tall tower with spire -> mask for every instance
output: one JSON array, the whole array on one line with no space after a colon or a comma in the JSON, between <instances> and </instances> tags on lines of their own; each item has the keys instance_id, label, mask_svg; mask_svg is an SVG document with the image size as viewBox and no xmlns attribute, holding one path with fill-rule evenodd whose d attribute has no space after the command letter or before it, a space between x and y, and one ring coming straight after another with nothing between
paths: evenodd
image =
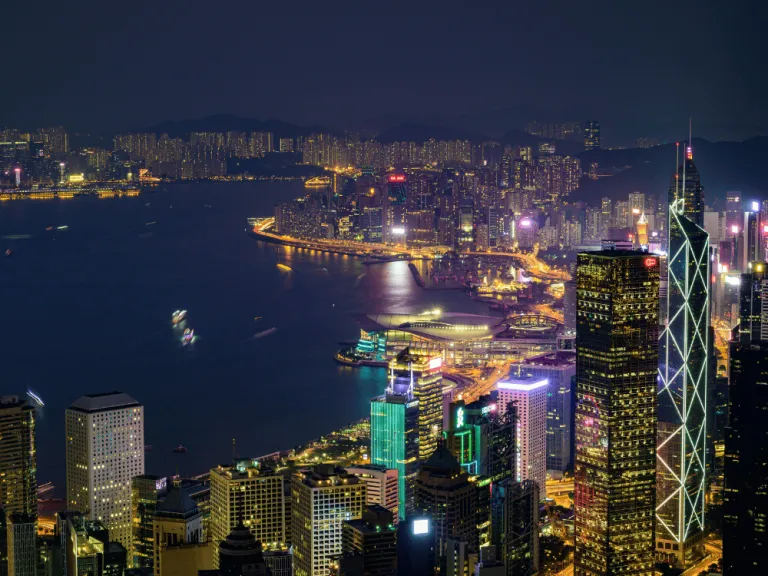
<instances>
[{"instance_id":1,"label":"tall tower with spire","mask_svg":"<svg viewBox=\"0 0 768 576\"><path fill-rule=\"evenodd\" d=\"M668 224L668 295L666 305L666 321L660 338L657 451L657 557L678 566L688 566L703 553L705 492L706 483L705 458L708 369L709 307L710 273L709 236L703 228L704 198L699 173L694 163L692 146L689 139L682 164L679 160L669 191Z\"/></svg>"}]
</instances>

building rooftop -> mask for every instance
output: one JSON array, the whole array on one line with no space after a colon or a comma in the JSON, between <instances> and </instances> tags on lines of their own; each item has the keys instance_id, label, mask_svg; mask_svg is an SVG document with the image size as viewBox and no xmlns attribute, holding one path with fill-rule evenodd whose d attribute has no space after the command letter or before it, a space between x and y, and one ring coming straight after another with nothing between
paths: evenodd
<instances>
[{"instance_id":1,"label":"building rooftop","mask_svg":"<svg viewBox=\"0 0 768 576\"><path fill-rule=\"evenodd\" d=\"M156 511L157 516L184 518L199 513L197 505L186 491L177 487L173 487L167 494L163 501L158 504Z\"/></svg>"},{"instance_id":2,"label":"building rooftop","mask_svg":"<svg viewBox=\"0 0 768 576\"><path fill-rule=\"evenodd\" d=\"M526 365L554 367L565 367L575 365L576 359L576 354L575 350L569 350L567 351L556 351L525 359L521 364Z\"/></svg>"},{"instance_id":3,"label":"building rooftop","mask_svg":"<svg viewBox=\"0 0 768 576\"><path fill-rule=\"evenodd\" d=\"M114 391L114 392L84 395L71 404L69 409L84 412L96 412L115 409L133 407L141 407L140 403L126 393Z\"/></svg>"},{"instance_id":4,"label":"building rooftop","mask_svg":"<svg viewBox=\"0 0 768 576\"><path fill-rule=\"evenodd\" d=\"M497 389L501 390L522 391L531 391L539 388L546 387L549 382L547 378L537 377L530 375L510 375L510 377L499 381L496 385Z\"/></svg>"},{"instance_id":5,"label":"building rooftop","mask_svg":"<svg viewBox=\"0 0 768 576\"><path fill-rule=\"evenodd\" d=\"M354 317L362 329L369 332L387 330L399 330L432 340L455 341L476 340L492 336L504 329L501 323L503 319L499 317L457 313L444 313L438 310L433 313L423 314L398 314L382 313L360 314Z\"/></svg>"}]
</instances>

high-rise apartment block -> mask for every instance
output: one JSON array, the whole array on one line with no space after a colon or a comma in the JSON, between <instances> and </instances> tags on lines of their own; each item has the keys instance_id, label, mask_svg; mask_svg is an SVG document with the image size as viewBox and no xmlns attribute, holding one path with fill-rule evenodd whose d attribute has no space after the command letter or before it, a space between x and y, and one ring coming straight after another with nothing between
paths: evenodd
<instances>
[{"instance_id":1,"label":"high-rise apartment block","mask_svg":"<svg viewBox=\"0 0 768 576\"><path fill-rule=\"evenodd\" d=\"M84 512L90 519L102 521L109 531L111 539L130 550L132 537L131 488L132 478L144 474L144 407L127 394L118 392L107 393L86 395L74 402L66 411L65 423L66 433L66 462L67 502L69 509Z\"/></svg>"},{"instance_id":2,"label":"high-rise apartment block","mask_svg":"<svg viewBox=\"0 0 768 576\"><path fill-rule=\"evenodd\" d=\"M600 126L598 121L592 120L586 122L583 130L585 150L592 150L601 148Z\"/></svg>"},{"instance_id":3,"label":"high-rise apartment block","mask_svg":"<svg viewBox=\"0 0 768 576\"><path fill-rule=\"evenodd\" d=\"M658 366L659 278L659 259L646 253L627 250L604 250L578 254L576 272L577 290L576 381L577 385L575 477L575 576L602 576L609 574L652 576L654 572L654 553L656 442L656 382Z\"/></svg>"}]
</instances>

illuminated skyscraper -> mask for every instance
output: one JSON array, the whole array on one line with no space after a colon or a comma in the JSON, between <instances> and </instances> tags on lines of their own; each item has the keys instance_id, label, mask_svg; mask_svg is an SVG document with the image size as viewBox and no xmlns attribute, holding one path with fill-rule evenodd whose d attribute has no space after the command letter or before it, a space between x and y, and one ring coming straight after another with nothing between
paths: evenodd
<instances>
[{"instance_id":1,"label":"illuminated skyscraper","mask_svg":"<svg viewBox=\"0 0 768 576\"><path fill-rule=\"evenodd\" d=\"M705 460L706 446L706 409L708 370L709 310L709 286L710 274L709 237L703 228L703 191L689 146L685 159L675 175L669 190L669 206L666 325L662 332L660 342L658 420L670 426L665 442L679 446L679 452L672 455L662 444L657 448L659 476L672 475L677 481L671 484L673 490L657 502L657 550L677 549L677 566L687 565L702 553L703 540L706 478Z\"/></svg>"},{"instance_id":2,"label":"illuminated skyscraper","mask_svg":"<svg viewBox=\"0 0 768 576\"><path fill-rule=\"evenodd\" d=\"M445 434L447 446L457 459L462 467L472 476L482 476L495 482L512 476L516 443L515 410L506 410L502 415L498 409L498 403L488 394L469 404L461 400L450 404L449 427Z\"/></svg>"},{"instance_id":3,"label":"illuminated skyscraper","mask_svg":"<svg viewBox=\"0 0 768 576\"><path fill-rule=\"evenodd\" d=\"M584 142L585 150L592 150L601 148L600 126L598 121L592 120L586 122L583 133L584 135Z\"/></svg>"},{"instance_id":4,"label":"illuminated skyscraper","mask_svg":"<svg viewBox=\"0 0 768 576\"><path fill-rule=\"evenodd\" d=\"M15 396L0 397L0 506L7 516L13 513L18 513L37 517L36 449L35 440L35 410L26 402Z\"/></svg>"},{"instance_id":5,"label":"illuminated skyscraper","mask_svg":"<svg viewBox=\"0 0 768 576\"><path fill-rule=\"evenodd\" d=\"M397 391L392 385L385 395L371 400L371 463L397 470L397 484L398 502L396 510L400 519L404 519L413 509L413 487L418 466L419 439L418 434L419 402L413 398L413 393L408 388Z\"/></svg>"},{"instance_id":6,"label":"illuminated skyscraper","mask_svg":"<svg viewBox=\"0 0 768 576\"><path fill-rule=\"evenodd\" d=\"M500 411L503 415L510 403L516 404L516 450L514 472L516 481L532 480L536 483L541 498L546 498L546 451L547 403L548 379L517 373L518 367L512 369L514 375L507 379L499 381L496 386Z\"/></svg>"},{"instance_id":7,"label":"illuminated skyscraper","mask_svg":"<svg viewBox=\"0 0 768 576\"><path fill-rule=\"evenodd\" d=\"M143 406L127 394L118 392L82 396L66 410L65 426L66 430L66 461L67 503L70 510L77 510L86 514L89 519L102 521L109 531L111 540L121 543L128 550L131 546L132 533L131 494L131 479L144 473L144 429Z\"/></svg>"},{"instance_id":8,"label":"illuminated skyscraper","mask_svg":"<svg viewBox=\"0 0 768 576\"><path fill-rule=\"evenodd\" d=\"M292 533L291 541L294 549L293 566L295 576L327 576L329 569L330 559L342 553L342 522L361 518L365 505L366 486L362 480L346 473L343 469L324 464L297 472L293 475L291 491Z\"/></svg>"},{"instance_id":9,"label":"illuminated skyscraper","mask_svg":"<svg viewBox=\"0 0 768 576\"><path fill-rule=\"evenodd\" d=\"M745 344L757 341L768 341L768 264L761 262L750 262L750 272L741 275L739 317L739 341Z\"/></svg>"},{"instance_id":10,"label":"illuminated skyscraper","mask_svg":"<svg viewBox=\"0 0 768 576\"><path fill-rule=\"evenodd\" d=\"M389 364L389 388L398 394L410 390L414 399L418 402L418 460L424 462L437 447L438 440L442 435L442 360L440 356L431 357L412 354L409 348L404 348Z\"/></svg>"},{"instance_id":11,"label":"illuminated skyscraper","mask_svg":"<svg viewBox=\"0 0 768 576\"><path fill-rule=\"evenodd\" d=\"M519 372L548 380L546 404L547 415L546 432L546 465L548 471L563 472L572 467L573 461L572 438L573 440L572 378L575 374L575 352L562 350L526 359L519 366ZM575 282L567 282L566 287L566 297L568 296L569 284L573 284L573 329L575 333L576 313L576 293Z\"/></svg>"},{"instance_id":12,"label":"illuminated skyscraper","mask_svg":"<svg viewBox=\"0 0 768 576\"><path fill-rule=\"evenodd\" d=\"M630 250L604 250L578 254L576 274L577 288L576 384L577 388L575 478L575 576L603 576L610 574L652 576L654 572L655 449L656 445L656 379L658 367L658 303L659 269L658 258Z\"/></svg>"},{"instance_id":13,"label":"illuminated skyscraper","mask_svg":"<svg viewBox=\"0 0 768 576\"><path fill-rule=\"evenodd\" d=\"M231 466L218 466L210 470L210 506L211 512L210 525L211 539L215 548L226 539L228 534L242 523L261 544L264 550L281 550L287 548L290 528L289 507L286 501L284 476L265 466L260 465L258 461L247 459L236 459ZM218 568L218 559L214 553L214 567Z\"/></svg>"},{"instance_id":14,"label":"illuminated skyscraper","mask_svg":"<svg viewBox=\"0 0 768 576\"><path fill-rule=\"evenodd\" d=\"M132 502L131 506L132 514L132 542L128 552L129 565L138 568L153 568L154 558L154 530L153 525L155 512L160 499L165 493L167 479L152 475L140 475L132 479Z\"/></svg>"},{"instance_id":15,"label":"illuminated skyscraper","mask_svg":"<svg viewBox=\"0 0 768 576\"><path fill-rule=\"evenodd\" d=\"M725 232L727 239L737 235L742 231L743 223L742 199L741 192L735 191L726 192L726 211Z\"/></svg>"}]
</instances>

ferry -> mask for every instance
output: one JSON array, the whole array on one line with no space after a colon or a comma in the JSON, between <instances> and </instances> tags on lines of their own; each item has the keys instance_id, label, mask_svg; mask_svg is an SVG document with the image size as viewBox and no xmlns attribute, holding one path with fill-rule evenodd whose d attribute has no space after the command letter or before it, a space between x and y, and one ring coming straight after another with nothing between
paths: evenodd
<instances>
[{"instance_id":1,"label":"ferry","mask_svg":"<svg viewBox=\"0 0 768 576\"><path fill-rule=\"evenodd\" d=\"M193 342L194 336L194 330L190 328L186 328L183 333L181 339L181 343L185 346Z\"/></svg>"},{"instance_id":2,"label":"ferry","mask_svg":"<svg viewBox=\"0 0 768 576\"><path fill-rule=\"evenodd\" d=\"M180 444L175 448L173 450L174 453L185 453L187 452L187 448L184 446Z\"/></svg>"},{"instance_id":3,"label":"ferry","mask_svg":"<svg viewBox=\"0 0 768 576\"><path fill-rule=\"evenodd\" d=\"M306 180L304 185L308 188L317 187L323 187L331 185L331 178L328 176L317 176Z\"/></svg>"},{"instance_id":4,"label":"ferry","mask_svg":"<svg viewBox=\"0 0 768 576\"><path fill-rule=\"evenodd\" d=\"M270 335L276 332L278 328L274 327L273 327L268 329L255 334L254 334L253 338L256 339L262 338Z\"/></svg>"},{"instance_id":5,"label":"ferry","mask_svg":"<svg viewBox=\"0 0 768 576\"><path fill-rule=\"evenodd\" d=\"M276 265L278 269L284 271L292 272L292 268L284 264L280 264L280 263Z\"/></svg>"},{"instance_id":6,"label":"ferry","mask_svg":"<svg viewBox=\"0 0 768 576\"><path fill-rule=\"evenodd\" d=\"M176 310L172 315L172 323L175 325L179 324L179 323L185 319L189 311L185 310Z\"/></svg>"},{"instance_id":7,"label":"ferry","mask_svg":"<svg viewBox=\"0 0 768 576\"><path fill-rule=\"evenodd\" d=\"M38 407L44 407L45 405L42 399L36 394L29 389L28 389L26 393L29 398L33 400Z\"/></svg>"}]
</instances>

